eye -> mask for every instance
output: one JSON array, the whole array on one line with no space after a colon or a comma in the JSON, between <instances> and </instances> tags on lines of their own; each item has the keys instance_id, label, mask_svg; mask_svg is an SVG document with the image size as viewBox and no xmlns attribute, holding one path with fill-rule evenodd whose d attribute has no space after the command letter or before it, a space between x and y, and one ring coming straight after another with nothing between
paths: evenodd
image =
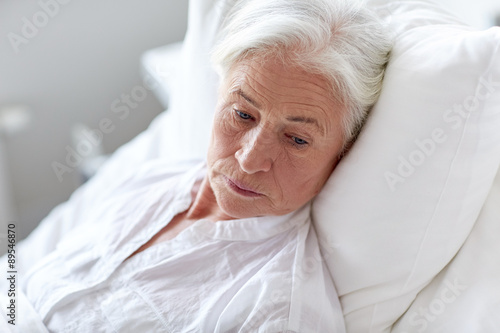
<instances>
[{"instance_id":1,"label":"eye","mask_svg":"<svg viewBox=\"0 0 500 333\"><path fill-rule=\"evenodd\" d=\"M234 110L238 115L241 118L245 120L248 120L252 118L252 116L248 114L238 110Z\"/></svg>"},{"instance_id":2,"label":"eye","mask_svg":"<svg viewBox=\"0 0 500 333\"><path fill-rule=\"evenodd\" d=\"M295 136L293 136L289 137L293 140L292 144L296 145L294 146L302 147L308 144L309 143L305 140Z\"/></svg>"}]
</instances>

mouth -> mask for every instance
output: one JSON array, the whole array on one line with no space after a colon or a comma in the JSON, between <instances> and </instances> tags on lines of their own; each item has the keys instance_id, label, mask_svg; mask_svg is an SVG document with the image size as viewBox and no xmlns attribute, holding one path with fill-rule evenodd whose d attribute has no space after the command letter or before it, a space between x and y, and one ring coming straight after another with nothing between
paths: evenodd
<instances>
[{"instance_id":1,"label":"mouth","mask_svg":"<svg viewBox=\"0 0 500 333\"><path fill-rule=\"evenodd\" d=\"M227 185L235 192L240 195L247 197L257 197L262 196L262 193L260 193L253 189L235 180L229 179L228 177L224 176L223 177Z\"/></svg>"}]
</instances>

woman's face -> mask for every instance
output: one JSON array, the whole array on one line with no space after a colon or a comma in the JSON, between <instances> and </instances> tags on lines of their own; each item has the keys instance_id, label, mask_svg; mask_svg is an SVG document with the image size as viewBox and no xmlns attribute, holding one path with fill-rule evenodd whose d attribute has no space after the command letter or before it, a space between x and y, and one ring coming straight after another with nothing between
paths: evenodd
<instances>
[{"instance_id":1,"label":"woman's face","mask_svg":"<svg viewBox=\"0 0 500 333\"><path fill-rule=\"evenodd\" d=\"M284 215L301 207L318 193L336 165L343 142L343 137L340 122L341 115L344 111L335 101L328 90L326 80L320 76L309 74L300 69L286 67L278 61L271 60L263 61L242 60L234 66L221 85L208 155L208 178L220 208L227 214L235 218L242 218L267 215Z\"/></svg>"}]
</instances>

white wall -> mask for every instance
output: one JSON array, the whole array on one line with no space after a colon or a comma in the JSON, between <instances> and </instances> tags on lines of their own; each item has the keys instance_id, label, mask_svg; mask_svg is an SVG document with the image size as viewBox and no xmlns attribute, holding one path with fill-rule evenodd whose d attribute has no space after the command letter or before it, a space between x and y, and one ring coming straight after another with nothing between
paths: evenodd
<instances>
[{"instance_id":1,"label":"white wall","mask_svg":"<svg viewBox=\"0 0 500 333\"><path fill-rule=\"evenodd\" d=\"M475 1L467 0L435 0L454 13L466 23L477 28L485 29L494 25L494 21L496 16L500 15L500 0L473 0Z\"/></svg>"},{"instance_id":2,"label":"white wall","mask_svg":"<svg viewBox=\"0 0 500 333\"><path fill-rule=\"evenodd\" d=\"M59 181L51 166L53 161L64 162L67 153L65 147L70 144L70 130L73 124L80 122L97 129L100 119L109 118L116 128L103 139L105 151L111 152L146 128L153 117L163 110L151 92L123 121L111 109L112 102L124 94L130 94L133 88L142 84L139 68L140 55L145 50L183 39L187 21L187 0L98 0L1 0L0 6L0 108L12 104L26 104L31 109L32 119L29 129L8 137L5 143L13 197L17 213L17 226L18 238L22 238L57 204L67 199L75 187L74 173L63 174L63 182ZM22 28L28 24L22 20L37 21L40 27L36 33ZM18 41L25 38L19 45L10 41L9 37ZM43 12L53 12L51 17ZM42 4L49 4L44 11Z\"/></svg>"}]
</instances>

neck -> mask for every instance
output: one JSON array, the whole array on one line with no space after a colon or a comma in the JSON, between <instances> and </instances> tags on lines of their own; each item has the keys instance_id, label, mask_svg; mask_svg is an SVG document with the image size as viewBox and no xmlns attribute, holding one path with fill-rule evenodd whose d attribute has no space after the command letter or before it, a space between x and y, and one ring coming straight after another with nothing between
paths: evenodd
<instances>
[{"instance_id":1,"label":"neck","mask_svg":"<svg viewBox=\"0 0 500 333\"><path fill-rule=\"evenodd\" d=\"M207 176L205 176L202 181L195 184L192 191L193 200L191 205L186 214L186 218L195 220L202 219L207 219L214 222L224 220L235 219L228 215L221 210L218 204L214 193L211 187Z\"/></svg>"}]
</instances>

